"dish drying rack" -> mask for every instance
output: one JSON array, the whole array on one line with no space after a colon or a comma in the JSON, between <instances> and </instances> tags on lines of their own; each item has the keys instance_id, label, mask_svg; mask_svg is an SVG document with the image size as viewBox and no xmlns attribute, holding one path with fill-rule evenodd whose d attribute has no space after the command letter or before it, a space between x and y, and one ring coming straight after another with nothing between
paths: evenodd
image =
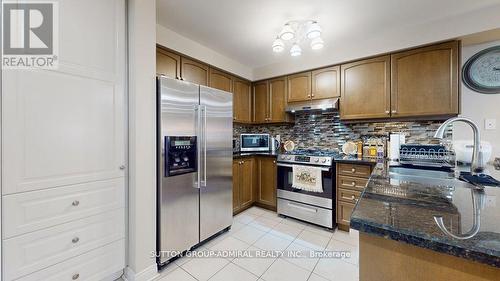
<instances>
[{"instance_id":1,"label":"dish drying rack","mask_svg":"<svg viewBox=\"0 0 500 281\"><path fill-rule=\"evenodd\" d=\"M399 162L402 164L409 165L429 167L440 168L453 168L455 165L455 154L452 150L448 150L444 145L422 144L402 144L400 147L400 158Z\"/></svg>"}]
</instances>

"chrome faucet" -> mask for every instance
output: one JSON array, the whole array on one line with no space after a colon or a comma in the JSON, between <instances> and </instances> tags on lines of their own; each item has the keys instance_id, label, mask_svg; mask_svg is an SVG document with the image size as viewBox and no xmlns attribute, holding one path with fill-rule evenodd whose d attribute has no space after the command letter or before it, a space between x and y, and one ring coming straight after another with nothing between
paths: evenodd
<instances>
[{"instance_id":1,"label":"chrome faucet","mask_svg":"<svg viewBox=\"0 0 500 281\"><path fill-rule=\"evenodd\" d=\"M460 121L470 125L473 131L473 153L471 167L471 174L476 175L482 173L484 169L482 157L482 154L480 150L480 134L478 126L470 119L461 117L454 117L456 118L451 118L445 121L437 130L434 136L436 138L443 139L445 131L447 126L455 122Z\"/></svg>"}]
</instances>

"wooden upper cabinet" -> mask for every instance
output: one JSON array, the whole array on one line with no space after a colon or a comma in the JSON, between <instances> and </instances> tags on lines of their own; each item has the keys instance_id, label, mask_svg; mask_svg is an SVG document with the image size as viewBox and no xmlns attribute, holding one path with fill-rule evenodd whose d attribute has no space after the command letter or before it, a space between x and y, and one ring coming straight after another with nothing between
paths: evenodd
<instances>
[{"instance_id":1,"label":"wooden upper cabinet","mask_svg":"<svg viewBox=\"0 0 500 281\"><path fill-rule=\"evenodd\" d=\"M340 77L340 65L331 67L320 69L312 71L311 76L312 81L311 82L312 90L311 95L312 99L322 99L340 97L341 88Z\"/></svg>"},{"instance_id":2,"label":"wooden upper cabinet","mask_svg":"<svg viewBox=\"0 0 500 281\"><path fill-rule=\"evenodd\" d=\"M233 84L233 120L237 122L248 123L252 122L252 103L251 86L250 82L235 78Z\"/></svg>"},{"instance_id":3,"label":"wooden upper cabinet","mask_svg":"<svg viewBox=\"0 0 500 281\"><path fill-rule=\"evenodd\" d=\"M209 82L209 66L193 60L183 57L181 59L181 79L187 81L197 84L201 85L208 86Z\"/></svg>"},{"instance_id":4,"label":"wooden upper cabinet","mask_svg":"<svg viewBox=\"0 0 500 281\"><path fill-rule=\"evenodd\" d=\"M341 119L359 119L386 118L390 117L390 56L382 56L374 58L341 65L341 92L340 115Z\"/></svg>"},{"instance_id":5,"label":"wooden upper cabinet","mask_svg":"<svg viewBox=\"0 0 500 281\"><path fill-rule=\"evenodd\" d=\"M286 103L287 105L286 98L286 89L287 85L286 81L287 81L286 77L279 78L273 79L269 81L269 90L270 108L269 113L270 111L268 122L283 122L287 121L287 114L285 113Z\"/></svg>"},{"instance_id":6,"label":"wooden upper cabinet","mask_svg":"<svg viewBox=\"0 0 500 281\"><path fill-rule=\"evenodd\" d=\"M311 71L305 72L287 76L288 83L287 88L288 98L288 102L306 101L311 99Z\"/></svg>"},{"instance_id":7,"label":"wooden upper cabinet","mask_svg":"<svg viewBox=\"0 0 500 281\"><path fill-rule=\"evenodd\" d=\"M269 81L260 81L262 82L257 82L253 84L253 93L254 103L253 101L254 116L253 120L257 123L263 123L268 120L269 106L268 82Z\"/></svg>"},{"instance_id":8,"label":"wooden upper cabinet","mask_svg":"<svg viewBox=\"0 0 500 281\"><path fill-rule=\"evenodd\" d=\"M181 65L180 67L181 60L181 56L171 52L169 52L158 47L157 46L156 53L156 71L158 75L164 75L173 78L179 79L180 75Z\"/></svg>"},{"instance_id":9,"label":"wooden upper cabinet","mask_svg":"<svg viewBox=\"0 0 500 281\"><path fill-rule=\"evenodd\" d=\"M393 54L391 57L391 65L392 91L391 102L392 116L396 117L417 116L454 115L459 114L459 94L458 90L459 60L459 41L455 41L416 49Z\"/></svg>"},{"instance_id":10,"label":"wooden upper cabinet","mask_svg":"<svg viewBox=\"0 0 500 281\"><path fill-rule=\"evenodd\" d=\"M234 80L233 76L225 72L210 67L209 84L210 87L229 92L233 92L233 80Z\"/></svg>"}]
</instances>

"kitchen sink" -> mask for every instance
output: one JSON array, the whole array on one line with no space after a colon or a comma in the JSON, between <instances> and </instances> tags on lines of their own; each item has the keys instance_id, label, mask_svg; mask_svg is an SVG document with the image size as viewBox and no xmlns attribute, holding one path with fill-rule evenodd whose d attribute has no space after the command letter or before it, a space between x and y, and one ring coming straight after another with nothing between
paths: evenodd
<instances>
[{"instance_id":1,"label":"kitchen sink","mask_svg":"<svg viewBox=\"0 0 500 281\"><path fill-rule=\"evenodd\" d=\"M454 173L446 171L411 168L403 167L399 166L389 167L389 175L391 179L403 181L413 182L425 184L452 187L456 187L473 188L473 186L469 184L454 177Z\"/></svg>"}]
</instances>

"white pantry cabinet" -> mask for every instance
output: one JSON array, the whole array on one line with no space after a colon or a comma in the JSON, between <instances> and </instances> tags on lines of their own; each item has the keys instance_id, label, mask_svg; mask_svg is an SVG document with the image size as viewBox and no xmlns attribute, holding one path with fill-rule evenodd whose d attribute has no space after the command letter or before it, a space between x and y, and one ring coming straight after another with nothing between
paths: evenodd
<instances>
[{"instance_id":1,"label":"white pantry cabinet","mask_svg":"<svg viewBox=\"0 0 500 281\"><path fill-rule=\"evenodd\" d=\"M2 142L1 168L2 220L2 280L99 280L119 275L125 265L125 206L126 146L126 13L125 0L58 0L59 69L2 70L1 138Z\"/></svg>"}]
</instances>

